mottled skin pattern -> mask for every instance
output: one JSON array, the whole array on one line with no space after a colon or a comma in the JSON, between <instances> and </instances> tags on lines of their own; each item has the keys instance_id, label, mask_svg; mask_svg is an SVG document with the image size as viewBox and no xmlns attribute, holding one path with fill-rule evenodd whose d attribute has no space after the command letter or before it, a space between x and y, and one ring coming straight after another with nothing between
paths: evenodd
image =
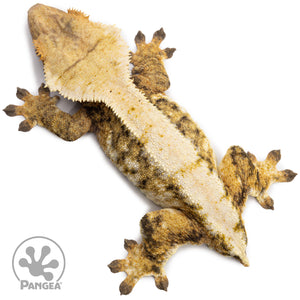
<instances>
[{"instance_id":1,"label":"mottled skin pattern","mask_svg":"<svg viewBox=\"0 0 300 300\"><path fill-rule=\"evenodd\" d=\"M33 96L23 89L18 89L17 96L26 103L22 106L8 105L4 111L10 116L22 115L26 118L20 125L19 130L28 131L36 125L43 126L65 140L74 141L87 132L95 132L99 142L106 154L120 170L124 174L150 199L164 208L158 211L149 212L141 220L140 224L143 241L139 244L132 240L125 240L125 248L128 252L127 258L113 261L109 266L112 272L126 271L127 276L120 286L120 294L129 294L138 280L144 276L154 276L157 288L167 291L168 281L164 269L166 262L179 246L185 244L206 244L224 255L228 255L226 247L221 236L212 238L201 223L193 217L193 207L183 206L183 195L180 190L180 186L172 179L165 175L146 152L142 142L136 139L110 108L103 103L83 103L81 109L73 116L61 111L56 107L57 97L51 97L48 89L42 84L38 96ZM131 54L131 61L133 65L132 77L137 87L144 92L150 102L158 109L163 112L184 136L191 141L197 151L199 158L207 162L211 171L217 169L213 152L204 133L186 113L174 102L169 100L164 93L169 87L170 83L163 64L163 59L170 58L175 49L171 48L161 50L159 46L165 35L162 29L155 33L151 43L146 44L144 35L140 32L136 35L137 52ZM232 196L235 205L242 214L248 195L254 196L264 208L273 208L273 201L267 194L267 190L272 183L277 182L290 181L297 175L289 170L277 171L275 167L280 158L280 151L271 151L264 162L258 162L252 154L246 152L238 146L233 146L228 150L219 167L219 175L225 184L226 192ZM236 225L236 230L245 227L240 217L240 223Z\"/></svg>"},{"instance_id":2,"label":"mottled skin pattern","mask_svg":"<svg viewBox=\"0 0 300 300\"><path fill-rule=\"evenodd\" d=\"M276 168L276 164L280 161L281 155L279 150L274 150L269 153L265 161L261 162L258 162L255 156L248 152L247 154L240 146L234 146L229 148L219 167L219 173L229 193L233 196L234 201L241 212L243 211L248 195L255 197L261 206L266 209L274 209L274 204L272 198L266 193L272 183L279 182L289 182L295 178L296 174L290 170L278 171Z\"/></svg>"}]
</instances>

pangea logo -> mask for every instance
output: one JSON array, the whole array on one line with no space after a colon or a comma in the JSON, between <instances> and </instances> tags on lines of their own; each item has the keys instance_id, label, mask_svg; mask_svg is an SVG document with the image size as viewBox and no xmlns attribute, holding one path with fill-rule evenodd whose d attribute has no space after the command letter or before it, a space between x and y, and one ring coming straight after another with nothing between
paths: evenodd
<instances>
[{"instance_id":1,"label":"pangea logo","mask_svg":"<svg viewBox=\"0 0 300 300\"><path fill-rule=\"evenodd\" d=\"M60 246L56 242L46 237L38 236L29 238L22 242L17 248L14 253L12 263L14 273L20 283L20 288L22 289L61 289L62 284L60 281L63 275L65 268L65 263L66 263L64 254Z\"/></svg>"}]
</instances>

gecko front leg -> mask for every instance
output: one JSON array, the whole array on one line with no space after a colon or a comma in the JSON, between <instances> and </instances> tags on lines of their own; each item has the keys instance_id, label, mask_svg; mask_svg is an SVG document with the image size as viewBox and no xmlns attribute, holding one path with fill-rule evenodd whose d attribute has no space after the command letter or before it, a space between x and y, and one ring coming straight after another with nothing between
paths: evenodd
<instances>
[{"instance_id":1,"label":"gecko front leg","mask_svg":"<svg viewBox=\"0 0 300 300\"><path fill-rule=\"evenodd\" d=\"M170 84L169 78L165 69L163 61L164 59L171 58L173 54L176 49L172 48L160 49L160 45L165 37L165 33L162 28L155 32L151 42L147 44L145 41L145 36L140 30L135 38L137 49L135 53L131 53L131 63L133 64L132 75L133 80L136 86L144 92L147 97L151 95L165 92L169 88Z\"/></svg>"},{"instance_id":2,"label":"gecko front leg","mask_svg":"<svg viewBox=\"0 0 300 300\"><path fill-rule=\"evenodd\" d=\"M91 126L91 120L88 116L84 108L81 108L78 112L73 115L71 115L60 110L56 105L59 98L58 96L50 97L50 91L43 83L39 89L39 95L35 96L31 95L27 90L18 88L17 91L17 97L25 102L23 106L9 105L3 111L9 116L23 115L26 119L20 123L19 130L25 132L30 130L37 125L44 127L63 139L69 141L74 141L90 130Z\"/></svg>"}]
</instances>

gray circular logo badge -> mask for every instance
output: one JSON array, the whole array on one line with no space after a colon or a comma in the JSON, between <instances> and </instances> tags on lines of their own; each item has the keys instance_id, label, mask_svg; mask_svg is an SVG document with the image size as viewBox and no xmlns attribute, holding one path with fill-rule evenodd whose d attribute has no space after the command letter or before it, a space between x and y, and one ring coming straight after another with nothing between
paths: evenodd
<instances>
[{"instance_id":1,"label":"gray circular logo badge","mask_svg":"<svg viewBox=\"0 0 300 300\"><path fill-rule=\"evenodd\" d=\"M27 239L20 244L16 249L13 255L12 264L13 270L16 277L20 282L21 289L61 289L61 284L60 280L64 274L66 262L64 253L61 248L56 242L49 238L41 236L36 236Z\"/></svg>"}]
</instances>

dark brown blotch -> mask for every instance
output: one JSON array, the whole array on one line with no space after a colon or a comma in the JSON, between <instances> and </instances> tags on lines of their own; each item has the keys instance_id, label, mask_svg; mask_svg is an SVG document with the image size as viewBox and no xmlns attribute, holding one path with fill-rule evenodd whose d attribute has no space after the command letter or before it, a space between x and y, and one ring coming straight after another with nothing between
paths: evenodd
<instances>
[{"instance_id":1,"label":"dark brown blotch","mask_svg":"<svg viewBox=\"0 0 300 300\"><path fill-rule=\"evenodd\" d=\"M245 228L242 220L240 220L236 225L234 228L234 231L239 232L237 231L245 230Z\"/></svg>"},{"instance_id":2,"label":"dark brown blotch","mask_svg":"<svg viewBox=\"0 0 300 300\"><path fill-rule=\"evenodd\" d=\"M156 105L159 105L163 103L166 104L167 102L167 100L163 98L159 99L156 100Z\"/></svg>"},{"instance_id":3,"label":"dark brown blotch","mask_svg":"<svg viewBox=\"0 0 300 300\"><path fill-rule=\"evenodd\" d=\"M203 238L203 234L195 229L193 229L191 233L188 238L188 239L190 242L198 244L201 240Z\"/></svg>"},{"instance_id":4,"label":"dark brown blotch","mask_svg":"<svg viewBox=\"0 0 300 300\"><path fill-rule=\"evenodd\" d=\"M160 267L156 265L152 265L151 269L154 273L159 274L161 272Z\"/></svg>"},{"instance_id":5,"label":"dark brown blotch","mask_svg":"<svg viewBox=\"0 0 300 300\"><path fill-rule=\"evenodd\" d=\"M178 105L176 103L172 103L171 106L172 110L177 111L179 111L180 110Z\"/></svg>"},{"instance_id":6,"label":"dark brown blotch","mask_svg":"<svg viewBox=\"0 0 300 300\"><path fill-rule=\"evenodd\" d=\"M140 223L141 221L141 226L145 234L148 236L152 235L154 233L154 229L150 220L149 219L148 215L147 214L141 219Z\"/></svg>"},{"instance_id":7,"label":"dark brown blotch","mask_svg":"<svg viewBox=\"0 0 300 300\"><path fill-rule=\"evenodd\" d=\"M163 220L163 219L162 215L156 215L158 216L154 217L153 222L153 224L157 226L157 227L161 225Z\"/></svg>"},{"instance_id":8,"label":"dark brown blotch","mask_svg":"<svg viewBox=\"0 0 300 300\"><path fill-rule=\"evenodd\" d=\"M132 176L133 175L138 173L138 170L136 169L133 169L129 170L129 172Z\"/></svg>"},{"instance_id":9,"label":"dark brown blotch","mask_svg":"<svg viewBox=\"0 0 300 300\"><path fill-rule=\"evenodd\" d=\"M149 179L145 178L139 181L137 187L138 185L138 188L142 189L146 189L147 184L148 180Z\"/></svg>"}]
</instances>

